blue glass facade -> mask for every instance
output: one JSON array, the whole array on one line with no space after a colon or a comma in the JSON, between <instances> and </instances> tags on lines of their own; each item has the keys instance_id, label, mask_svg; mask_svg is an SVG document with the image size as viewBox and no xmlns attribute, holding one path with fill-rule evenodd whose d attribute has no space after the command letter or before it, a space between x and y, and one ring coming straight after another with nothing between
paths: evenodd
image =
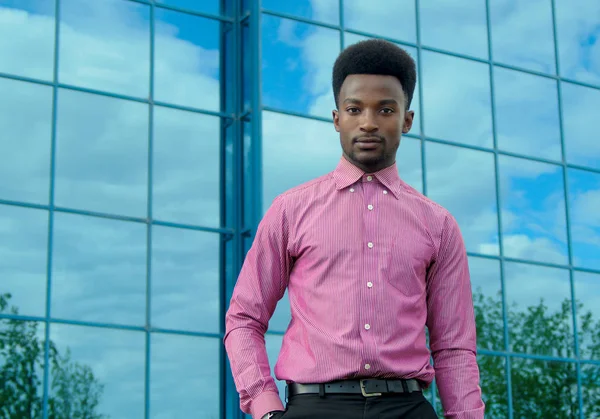
<instances>
[{"instance_id":1,"label":"blue glass facade","mask_svg":"<svg viewBox=\"0 0 600 419\"><path fill-rule=\"evenodd\" d=\"M551 417L588 419L600 416L600 149L596 125L600 103L600 2L583 0L575 7L566 0L535 0L517 3L509 0L301 0L288 2L272 0L0 0L0 378L0 418L242 418L222 343L224 313L239 270L261 216L278 193L334 169L342 151L332 123L331 65L343 47L365 38L382 37L405 47L418 63L419 77L413 105L416 115L412 131L403 139L398 155L400 177L453 212L463 231L469 255L477 317L482 385L489 418ZM289 305L284 297L272 320L265 340L273 368L289 318ZM441 413L435 385L427 394Z\"/></svg>"}]
</instances>

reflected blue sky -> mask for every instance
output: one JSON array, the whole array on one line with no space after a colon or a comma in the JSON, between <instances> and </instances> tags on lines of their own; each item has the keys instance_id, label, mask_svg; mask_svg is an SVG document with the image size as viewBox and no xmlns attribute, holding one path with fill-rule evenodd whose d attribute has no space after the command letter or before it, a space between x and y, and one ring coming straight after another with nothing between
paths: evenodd
<instances>
[{"instance_id":1,"label":"reflected blue sky","mask_svg":"<svg viewBox=\"0 0 600 419\"><path fill-rule=\"evenodd\" d=\"M57 104L56 204L64 207L140 217L147 217L149 129L153 134L153 217L162 221L209 227L219 227L220 122L217 118L155 106L153 127L149 126L148 105L60 89ZM219 22L156 7L155 60L150 62L150 6L125 0L63 0L61 8L59 82L147 99L150 92L150 64L154 65L155 100L212 111L219 110ZM54 227L52 316L75 320L144 325L146 305L146 225L57 213ZM219 236L203 232L153 226L151 313L153 327L219 334ZM331 66L340 49L340 32L265 15L262 22L262 100L266 106L330 119L334 105L331 89ZM504 256L544 262L568 264L562 167L501 156L499 170ZM52 88L0 78L0 199L45 205L49 204ZM415 95L412 107L417 114L411 134L419 134L421 117L427 136L463 144L493 147L489 66L427 51L422 52L423 116L419 113L420 97ZM425 158L428 196L450 209L459 221L470 252L499 255L493 154L427 142ZM206 408L207 418L217 417L218 340L156 334L151 337L151 417L187 416ZM494 66L498 144L501 150L561 162L557 82ZM107 388L100 410L114 418L142 418L144 405L144 333L52 325L52 337L62 348L71 347L74 358L90 365ZM333 124L263 111L263 211L277 194L334 169L342 153ZM48 212L0 204L0 279L23 315L45 315ZM54 32L54 2L50 0L0 0L0 72L51 81L53 76ZM549 0L524 2L490 1L494 58L499 62L551 74L555 72ZM565 0L556 0L560 74L575 80L600 85L600 54L597 30L600 6L596 0L580 1L575 9ZM484 58L487 54L484 2L421 1L422 39L424 45ZM568 168L568 197L574 266L600 270L600 174ZM566 158L569 163L600 169L600 147L594 122L600 105L600 90L561 81ZM344 0L345 29L371 32L401 41L416 42L415 1ZM524 308L544 297L553 307L570 292L566 271L520 264L506 264L507 302ZM337 0L285 2L263 0L263 7L335 25L340 20ZM399 176L422 192L421 141L405 137L398 153ZM492 297L500 290L499 261L470 257L473 287ZM599 319L598 275L575 272L575 294ZM162 0L166 4L218 15L218 1ZM289 321L289 304L284 296L271 324L271 331L284 331ZM281 341L278 336L266 338L273 368ZM363 38L346 32L346 46ZM416 49L406 48L417 59Z\"/></svg>"}]
</instances>

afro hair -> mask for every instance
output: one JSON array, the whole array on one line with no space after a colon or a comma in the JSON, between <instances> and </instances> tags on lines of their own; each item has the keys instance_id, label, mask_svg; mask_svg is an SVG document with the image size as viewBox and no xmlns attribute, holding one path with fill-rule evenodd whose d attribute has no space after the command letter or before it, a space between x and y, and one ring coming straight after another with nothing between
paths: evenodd
<instances>
[{"instance_id":1,"label":"afro hair","mask_svg":"<svg viewBox=\"0 0 600 419\"><path fill-rule=\"evenodd\" d=\"M409 109L412 100L417 78L415 60L403 49L391 42L379 39L368 39L352 45L343 50L336 60L333 67L332 83L335 102L337 107L340 91L343 83L347 76L354 74L364 74L387 75L396 77L400 82L404 92L406 101L406 109Z\"/></svg>"}]
</instances>

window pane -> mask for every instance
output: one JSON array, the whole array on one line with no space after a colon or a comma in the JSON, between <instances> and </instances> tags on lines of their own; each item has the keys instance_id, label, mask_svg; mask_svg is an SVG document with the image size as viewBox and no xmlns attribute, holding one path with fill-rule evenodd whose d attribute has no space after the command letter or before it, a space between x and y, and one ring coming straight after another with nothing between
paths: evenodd
<instances>
[{"instance_id":1,"label":"window pane","mask_svg":"<svg viewBox=\"0 0 600 419\"><path fill-rule=\"evenodd\" d=\"M569 163L593 168L600 169L600 141L597 140L597 112L600 107L600 90L576 85L568 83L562 83L564 134L565 138L566 158Z\"/></svg>"},{"instance_id":2,"label":"window pane","mask_svg":"<svg viewBox=\"0 0 600 419\"><path fill-rule=\"evenodd\" d=\"M486 5L485 1L459 0L420 0L421 40L422 44L440 49L486 59L488 58L488 47Z\"/></svg>"},{"instance_id":3,"label":"window pane","mask_svg":"<svg viewBox=\"0 0 600 419\"><path fill-rule=\"evenodd\" d=\"M153 333L151 339L151 361L150 418L154 419L173 418L196 418L209 419L223 417L220 411L220 392L221 388L220 359L221 342L217 339L213 339Z\"/></svg>"},{"instance_id":4,"label":"window pane","mask_svg":"<svg viewBox=\"0 0 600 419\"><path fill-rule=\"evenodd\" d=\"M148 107L144 104L68 90L60 90L58 98L55 202L57 206L121 215L143 217L147 216L148 122Z\"/></svg>"},{"instance_id":5,"label":"window pane","mask_svg":"<svg viewBox=\"0 0 600 419\"><path fill-rule=\"evenodd\" d=\"M2 378L0 392L2 402L1 409L4 418L41 418L43 409L43 379L45 336L45 327L44 323L6 319L0 318L0 369ZM11 310L12 303L0 292L0 314L8 314ZM69 404L70 400L63 400L59 402Z\"/></svg>"},{"instance_id":6,"label":"window pane","mask_svg":"<svg viewBox=\"0 0 600 419\"><path fill-rule=\"evenodd\" d=\"M513 417L518 418L579 418L579 407L577 393L576 369L575 364L552 361L543 361L517 358L513 358L511 371L512 381Z\"/></svg>"},{"instance_id":7,"label":"window pane","mask_svg":"<svg viewBox=\"0 0 600 419\"><path fill-rule=\"evenodd\" d=\"M600 230L600 174L573 169L568 169L570 221L573 261L574 266L600 270Z\"/></svg>"},{"instance_id":8,"label":"window pane","mask_svg":"<svg viewBox=\"0 0 600 419\"><path fill-rule=\"evenodd\" d=\"M500 272L500 266L497 260L469 257L469 266L477 327L477 346L481 349L501 351L505 349L504 338L504 327Z\"/></svg>"},{"instance_id":9,"label":"window pane","mask_svg":"<svg viewBox=\"0 0 600 419\"><path fill-rule=\"evenodd\" d=\"M335 107L331 84L331 75L334 62L340 52L340 35L338 31L285 19L264 15L262 19L262 60L263 102L264 106L328 118L332 118L332 111Z\"/></svg>"},{"instance_id":10,"label":"window pane","mask_svg":"<svg viewBox=\"0 0 600 419\"><path fill-rule=\"evenodd\" d=\"M446 208L458 221L468 251L489 254L498 254L498 228L495 180L494 157L492 153L482 152L441 144L426 142L427 195L433 200Z\"/></svg>"},{"instance_id":11,"label":"window pane","mask_svg":"<svg viewBox=\"0 0 600 419\"><path fill-rule=\"evenodd\" d=\"M155 100L185 106L205 109L216 111L220 111L220 89L219 85L220 61L219 47L220 25L218 21L158 8L155 12Z\"/></svg>"},{"instance_id":12,"label":"window pane","mask_svg":"<svg viewBox=\"0 0 600 419\"><path fill-rule=\"evenodd\" d=\"M600 13L600 3L596 0L579 0L574 8L570 0L556 0L557 29L561 75L576 80L600 85L600 44L597 40L598 34L598 17Z\"/></svg>"},{"instance_id":13,"label":"window pane","mask_svg":"<svg viewBox=\"0 0 600 419\"><path fill-rule=\"evenodd\" d=\"M383 0L371 0L368 2L361 0L344 0L344 16L346 28L360 31L379 36L383 36L401 41L416 43L416 21L415 2L412 0L398 0L391 2Z\"/></svg>"},{"instance_id":14,"label":"window pane","mask_svg":"<svg viewBox=\"0 0 600 419\"><path fill-rule=\"evenodd\" d=\"M411 104L409 109L414 111L414 115L413 124L410 133L418 136L421 132L420 121L421 117L420 106L419 85L420 81L418 77L415 87ZM344 35L344 46L345 48L360 41L370 39L369 37L354 34L346 32ZM419 66L417 50L416 48L399 45L402 48L408 52L415 61L417 67Z\"/></svg>"},{"instance_id":15,"label":"window pane","mask_svg":"<svg viewBox=\"0 0 600 419\"><path fill-rule=\"evenodd\" d=\"M421 193L423 192L422 162L421 141L409 137L401 138L401 141L396 160L400 178Z\"/></svg>"},{"instance_id":16,"label":"window pane","mask_svg":"<svg viewBox=\"0 0 600 419\"><path fill-rule=\"evenodd\" d=\"M507 308L509 323L509 329L510 349L514 352L570 358L574 357L573 325L569 271L565 270L518 263L506 262L505 267L505 281Z\"/></svg>"},{"instance_id":17,"label":"window pane","mask_svg":"<svg viewBox=\"0 0 600 419\"><path fill-rule=\"evenodd\" d=\"M276 196L295 186L331 172L335 169L342 155L339 136L335 131L332 124L309 119L289 116L271 112L263 112L263 198L263 213L269 207ZM297 152L300 144L302 148L301 153Z\"/></svg>"},{"instance_id":18,"label":"window pane","mask_svg":"<svg viewBox=\"0 0 600 419\"><path fill-rule=\"evenodd\" d=\"M156 4L161 4L178 7L188 10L202 12L217 15L219 14L219 0L205 0L201 1L195 0L156 0Z\"/></svg>"},{"instance_id":19,"label":"window pane","mask_svg":"<svg viewBox=\"0 0 600 419\"><path fill-rule=\"evenodd\" d=\"M585 359L600 360L600 341L598 338L600 331L600 275L575 271L574 274L574 291L577 304L576 310L577 314L579 349L581 359Z\"/></svg>"},{"instance_id":20,"label":"window pane","mask_svg":"<svg viewBox=\"0 0 600 419\"><path fill-rule=\"evenodd\" d=\"M556 74L555 61L551 0L533 0L525 2L517 2L509 0L495 0L489 2L492 27L492 38L494 61L523 68L550 74Z\"/></svg>"},{"instance_id":21,"label":"window pane","mask_svg":"<svg viewBox=\"0 0 600 419\"><path fill-rule=\"evenodd\" d=\"M53 80L55 32L55 0L40 1L36 0L0 0L0 39L5 42L0 42L0 72L16 74L22 76L46 80ZM0 92L5 90L0 87Z\"/></svg>"},{"instance_id":22,"label":"window pane","mask_svg":"<svg viewBox=\"0 0 600 419\"><path fill-rule=\"evenodd\" d=\"M423 95L425 130L425 134L430 137L492 148L492 138L491 107L489 73L488 65L442 54L423 51L421 65L423 69Z\"/></svg>"},{"instance_id":23,"label":"window pane","mask_svg":"<svg viewBox=\"0 0 600 419\"><path fill-rule=\"evenodd\" d=\"M117 0L90 1L78 0L61 0L59 66L59 80L63 83L100 90L146 98L149 92L150 56L150 7L136 2Z\"/></svg>"},{"instance_id":24,"label":"window pane","mask_svg":"<svg viewBox=\"0 0 600 419\"><path fill-rule=\"evenodd\" d=\"M0 269L0 296L7 293L12 296L7 300L10 307L16 307L18 315L45 316L46 305L47 253L48 231L48 212L44 211L12 206L0 205Z\"/></svg>"},{"instance_id":25,"label":"window pane","mask_svg":"<svg viewBox=\"0 0 600 419\"><path fill-rule=\"evenodd\" d=\"M557 85L555 80L545 78L511 70L495 67L494 71L498 148L511 152L558 161L562 160Z\"/></svg>"},{"instance_id":26,"label":"window pane","mask_svg":"<svg viewBox=\"0 0 600 419\"><path fill-rule=\"evenodd\" d=\"M152 240L152 327L219 333L220 291L219 259L220 237L215 234L182 229L154 226Z\"/></svg>"},{"instance_id":27,"label":"window pane","mask_svg":"<svg viewBox=\"0 0 600 419\"><path fill-rule=\"evenodd\" d=\"M146 285L146 224L128 222L76 215L56 213L54 225L54 242L52 272L52 314L54 318L137 325L145 325Z\"/></svg>"},{"instance_id":28,"label":"window pane","mask_svg":"<svg viewBox=\"0 0 600 419\"><path fill-rule=\"evenodd\" d=\"M276 377L274 372L277 360L278 360L280 350L282 345L283 337L282 335L266 334L265 339L268 358L271 370L271 375L274 379ZM286 382L282 380L281 381L276 379L276 383L279 393L280 398L285 405L285 392Z\"/></svg>"},{"instance_id":29,"label":"window pane","mask_svg":"<svg viewBox=\"0 0 600 419\"><path fill-rule=\"evenodd\" d=\"M50 417L84 417L91 418L105 415L113 419L144 419L145 348L145 333L101 328L52 324L50 331L51 339L56 348L56 353L51 356L52 367L49 408ZM66 396L69 403L65 405L61 403Z\"/></svg>"},{"instance_id":30,"label":"window pane","mask_svg":"<svg viewBox=\"0 0 600 419\"><path fill-rule=\"evenodd\" d=\"M562 168L558 166L504 156L500 156L499 161L500 183L502 207L503 236L504 255L508 257L525 259L542 262L564 264L568 263L567 249L565 205Z\"/></svg>"},{"instance_id":31,"label":"window pane","mask_svg":"<svg viewBox=\"0 0 600 419\"><path fill-rule=\"evenodd\" d=\"M335 25L339 25L339 1L335 0L298 0L285 2L277 0L262 0L261 6L265 9L313 20Z\"/></svg>"},{"instance_id":32,"label":"window pane","mask_svg":"<svg viewBox=\"0 0 600 419\"><path fill-rule=\"evenodd\" d=\"M0 199L48 204L49 186L51 138L52 92L51 87L0 78L0 156Z\"/></svg>"},{"instance_id":33,"label":"window pane","mask_svg":"<svg viewBox=\"0 0 600 419\"><path fill-rule=\"evenodd\" d=\"M220 122L218 118L182 111L159 107L156 107L154 117L153 172L153 217L162 221L215 227L220 225Z\"/></svg>"},{"instance_id":34,"label":"window pane","mask_svg":"<svg viewBox=\"0 0 600 419\"><path fill-rule=\"evenodd\" d=\"M589 418L600 417L600 397L598 385L600 381L600 366L597 365L583 364L581 369L582 379L583 413L583 418Z\"/></svg>"},{"instance_id":35,"label":"window pane","mask_svg":"<svg viewBox=\"0 0 600 419\"><path fill-rule=\"evenodd\" d=\"M504 357L480 355L477 360L480 371L480 381L482 390L483 400L486 405L485 414L485 419L504 419L509 417L508 410L508 396L506 378L506 361Z\"/></svg>"},{"instance_id":36,"label":"window pane","mask_svg":"<svg viewBox=\"0 0 600 419\"><path fill-rule=\"evenodd\" d=\"M283 297L278 303L275 311L269 323L269 332L275 332L284 333L286 330L291 320L291 311L288 291L287 288Z\"/></svg>"}]
</instances>

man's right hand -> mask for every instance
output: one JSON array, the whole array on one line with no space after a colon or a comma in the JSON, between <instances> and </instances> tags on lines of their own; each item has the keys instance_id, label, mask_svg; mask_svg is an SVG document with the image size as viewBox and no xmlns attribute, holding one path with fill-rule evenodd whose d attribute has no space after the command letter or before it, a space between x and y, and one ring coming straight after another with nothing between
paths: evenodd
<instances>
[{"instance_id":1,"label":"man's right hand","mask_svg":"<svg viewBox=\"0 0 600 419\"><path fill-rule=\"evenodd\" d=\"M285 411L272 411L274 412L270 412L264 415L261 419L279 419L284 415Z\"/></svg>"}]
</instances>

